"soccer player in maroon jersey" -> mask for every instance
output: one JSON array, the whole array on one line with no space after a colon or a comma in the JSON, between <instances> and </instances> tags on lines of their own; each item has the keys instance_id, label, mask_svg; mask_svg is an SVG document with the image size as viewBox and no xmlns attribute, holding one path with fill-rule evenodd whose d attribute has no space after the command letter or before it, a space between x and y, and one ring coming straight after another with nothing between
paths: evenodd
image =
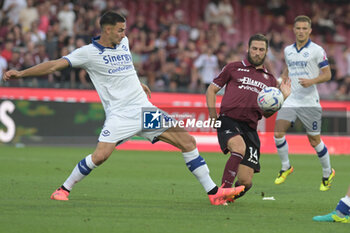
<instances>
[{"instance_id":1,"label":"soccer player in maroon jersey","mask_svg":"<svg viewBox=\"0 0 350 233\"><path fill-rule=\"evenodd\" d=\"M240 197L252 187L252 180L254 173L260 171L259 156L260 158L260 141L257 132L257 123L263 116L268 117L274 113L265 113L257 106L257 97L259 92L266 87L272 86L276 88L277 82L274 76L266 70L263 64L268 50L268 40L263 34L256 34L249 39L247 59L237 62L233 62L226 65L218 76L213 81L208 88L206 95L210 118L221 121L221 127L216 129L220 146L223 153L230 152L230 156L227 162L223 173L222 184L226 187L232 187L235 178L237 175L237 181L234 186L245 185L245 191L241 193ZM215 107L216 101L216 93L226 85L225 93L221 103L219 118ZM290 80L285 80L281 83L280 89L286 99L290 93Z\"/></svg>"}]
</instances>

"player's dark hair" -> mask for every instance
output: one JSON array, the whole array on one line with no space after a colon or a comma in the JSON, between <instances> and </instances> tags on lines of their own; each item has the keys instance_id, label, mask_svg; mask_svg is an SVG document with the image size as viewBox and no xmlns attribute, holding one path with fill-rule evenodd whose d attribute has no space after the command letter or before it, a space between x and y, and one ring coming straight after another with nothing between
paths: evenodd
<instances>
[{"instance_id":1,"label":"player's dark hair","mask_svg":"<svg viewBox=\"0 0 350 233\"><path fill-rule=\"evenodd\" d=\"M102 29L104 25L114 25L118 23L122 23L126 22L126 18L121 15L115 12L111 11L108 11L102 15L100 19L100 26Z\"/></svg>"},{"instance_id":2,"label":"player's dark hair","mask_svg":"<svg viewBox=\"0 0 350 233\"><path fill-rule=\"evenodd\" d=\"M294 26L295 24L295 23L300 22L305 22L309 23L309 24L311 28L311 20L308 16L302 15L300 15L296 17L294 21Z\"/></svg>"},{"instance_id":3,"label":"player's dark hair","mask_svg":"<svg viewBox=\"0 0 350 233\"><path fill-rule=\"evenodd\" d=\"M249 40L248 47L250 48L252 41L264 41L266 45L266 49L268 49L268 40L265 35L261 34L256 34L252 36L251 36Z\"/></svg>"}]
</instances>

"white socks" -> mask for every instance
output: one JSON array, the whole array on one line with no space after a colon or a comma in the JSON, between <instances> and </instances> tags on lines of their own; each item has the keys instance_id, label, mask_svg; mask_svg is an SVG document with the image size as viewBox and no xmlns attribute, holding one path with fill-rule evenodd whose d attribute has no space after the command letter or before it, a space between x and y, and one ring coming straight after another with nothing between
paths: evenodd
<instances>
[{"instance_id":1,"label":"white socks","mask_svg":"<svg viewBox=\"0 0 350 233\"><path fill-rule=\"evenodd\" d=\"M63 186L70 191L76 183L80 181L92 171L92 169L96 168L97 167L92 161L91 154L85 158L83 159L76 165L71 174L64 183Z\"/></svg>"},{"instance_id":2,"label":"white socks","mask_svg":"<svg viewBox=\"0 0 350 233\"><path fill-rule=\"evenodd\" d=\"M314 148L317 153L320 162L322 166L323 172L323 177L328 178L332 171L331 170L330 158L327 147L325 145L321 139L320 145L319 143L315 148Z\"/></svg>"},{"instance_id":3,"label":"white socks","mask_svg":"<svg viewBox=\"0 0 350 233\"><path fill-rule=\"evenodd\" d=\"M282 165L282 170L287 170L290 168L290 164L288 154L288 144L285 138L285 136L281 137L283 138L278 138L274 137L276 147L277 147L278 154L280 158Z\"/></svg>"},{"instance_id":4,"label":"white socks","mask_svg":"<svg viewBox=\"0 0 350 233\"><path fill-rule=\"evenodd\" d=\"M188 168L201 184L202 185L206 192L208 192L213 189L216 185L211 178L209 174L209 170L207 165L204 159L200 156L197 148L192 151L188 152L184 152L182 153L185 161Z\"/></svg>"}]
</instances>

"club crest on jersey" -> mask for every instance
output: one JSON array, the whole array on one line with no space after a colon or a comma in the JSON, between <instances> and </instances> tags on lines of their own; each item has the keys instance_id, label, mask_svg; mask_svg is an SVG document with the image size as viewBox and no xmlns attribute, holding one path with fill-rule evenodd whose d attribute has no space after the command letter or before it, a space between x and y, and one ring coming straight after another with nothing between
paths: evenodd
<instances>
[{"instance_id":1,"label":"club crest on jersey","mask_svg":"<svg viewBox=\"0 0 350 233\"><path fill-rule=\"evenodd\" d=\"M126 45L122 45L122 49L125 51L128 51L128 49Z\"/></svg>"},{"instance_id":2,"label":"club crest on jersey","mask_svg":"<svg viewBox=\"0 0 350 233\"><path fill-rule=\"evenodd\" d=\"M306 58L309 57L309 53L307 52L306 52L302 55Z\"/></svg>"}]
</instances>

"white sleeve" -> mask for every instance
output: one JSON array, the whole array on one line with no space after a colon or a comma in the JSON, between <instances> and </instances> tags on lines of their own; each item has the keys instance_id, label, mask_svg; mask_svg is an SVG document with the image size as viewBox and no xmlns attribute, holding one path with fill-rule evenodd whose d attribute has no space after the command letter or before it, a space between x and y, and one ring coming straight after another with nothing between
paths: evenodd
<instances>
[{"instance_id":1,"label":"white sleeve","mask_svg":"<svg viewBox=\"0 0 350 233\"><path fill-rule=\"evenodd\" d=\"M89 56L88 49L87 45L82 47L75 50L69 54L65 56L63 56L63 58L69 61L71 67L79 67L83 68L86 67L88 60L89 62Z\"/></svg>"},{"instance_id":2,"label":"white sleeve","mask_svg":"<svg viewBox=\"0 0 350 233\"><path fill-rule=\"evenodd\" d=\"M321 68L325 67L329 65L327 55L324 49L320 47L321 48L317 49L316 58L317 63L319 67L320 68Z\"/></svg>"}]
</instances>

